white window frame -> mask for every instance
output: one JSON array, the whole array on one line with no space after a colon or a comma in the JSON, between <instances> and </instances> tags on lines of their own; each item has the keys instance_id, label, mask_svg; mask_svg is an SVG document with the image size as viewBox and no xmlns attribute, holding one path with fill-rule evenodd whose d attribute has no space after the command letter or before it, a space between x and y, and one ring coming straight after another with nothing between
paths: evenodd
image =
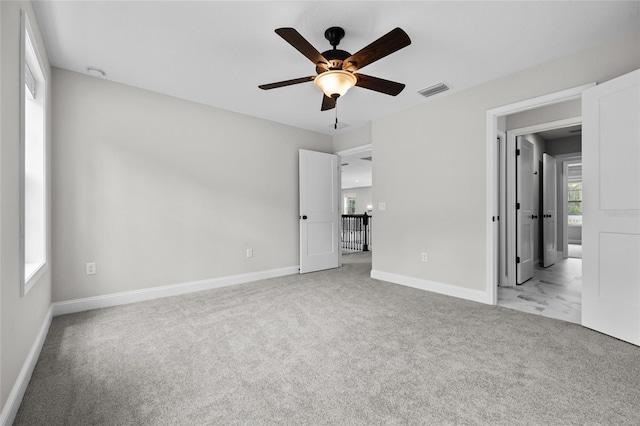
<instances>
[{"instance_id":1,"label":"white window frame","mask_svg":"<svg viewBox=\"0 0 640 426\"><path fill-rule=\"evenodd\" d=\"M348 215L355 214L355 210L357 195L356 193L345 193L343 196L343 214ZM349 213L348 208L348 203L350 199L354 199L354 211L353 213Z\"/></svg>"},{"instance_id":2,"label":"white window frame","mask_svg":"<svg viewBox=\"0 0 640 426\"><path fill-rule=\"evenodd\" d=\"M47 132L48 110L48 98L49 86L38 44L26 12L22 9L21 14L20 39L20 207L20 274L21 296L25 296L44 274L47 270L49 261L48 254L48 240L49 210L47 201L48 187L48 143ZM30 91L34 89L34 81L26 82L26 76L27 68L36 81L42 83L42 87L36 89L36 96L42 96L42 182L43 186L42 193L42 247L43 253L42 260L27 277L26 275L26 243L25 239L26 219L26 108L25 98L27 91L25 84L30 83ZM34 63L27 67L27 60Z\"/></svg>"}]
</instances>

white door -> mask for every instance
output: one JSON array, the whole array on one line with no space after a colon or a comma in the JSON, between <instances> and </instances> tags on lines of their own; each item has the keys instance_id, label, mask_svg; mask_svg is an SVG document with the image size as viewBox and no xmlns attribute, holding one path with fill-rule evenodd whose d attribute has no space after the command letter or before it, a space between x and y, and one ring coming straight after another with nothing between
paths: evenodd
<instances>
[{"instance_id":1,"label":"white door","mask_svg":"<svg viewBox=\"0 0 640 426\"><path fill-rule=\"evenodd\" d=\"M583 266L582 325L636 345L640 345L640 120L640 69L587 90L583 94L583 131L582 135L583 173Z\"/></svg>"},{"instance_id":2,"label":"white door","mask_svg":"<svg viewBox=\"0 0 640 426\"><path fill-rule=\"evenodd\" d=\"M557 226L556 222L557 214L557 172L556 159L547 154L543 154L543 173L542 198L543 204L542 209L543 243L543 267L548 267L555 263L557 256Z\"/></svg>"},{"instance_id":3,"label":"white door","mask_svg":"<svg viewBox=\"0 0 640 426\"><path fill-rule=\"evenodd\" d=\"M340 240L339 177L340 158L336 155L304 150L299 150L300 224L300 272L304 273L339 267L340 259Z\"/></svg>"},{"instance_id":4,"label":"white door","mask_svg":"<svg viewBox=\"0 0 640 426\"><path fill-rule=\"evenodd\" d=\"M534 174L534 161L533 144L520 136L517 139L517 190L516 220L517 226L517 236L516 249L517 263L516 267L517 283L521 284L533 277L534 251L534 196L533 192Z\"/></svg>"}]
</instances>

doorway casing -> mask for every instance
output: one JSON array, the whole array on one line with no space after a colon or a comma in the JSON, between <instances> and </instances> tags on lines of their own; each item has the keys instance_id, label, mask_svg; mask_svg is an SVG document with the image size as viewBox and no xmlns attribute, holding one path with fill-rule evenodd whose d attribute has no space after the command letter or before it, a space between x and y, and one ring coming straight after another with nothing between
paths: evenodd
<instances>
[{"instance_id":1,"label":"doorway casing","mask_svg":"<svg viewBox=\"0 0 640 426\"><path fill-rule=\"evenodd\" d=\"M498 225L491 220L495 214L495 206L499 198L498 185L493 171L498 168L496 146L495 142L498 137L498 130L497 125L498 117L504 116L558 103L581 98L582 92L594 86L597 83L590 83L584 85L499 107L487 111L486 120L486 212L485 220L486 226L486 303L494 305L497 303L497 278L494 266L499 253L495 251L494 232L494 227ZM507 147L511 144L507 143Z\"/></svg>"}]
</instances>

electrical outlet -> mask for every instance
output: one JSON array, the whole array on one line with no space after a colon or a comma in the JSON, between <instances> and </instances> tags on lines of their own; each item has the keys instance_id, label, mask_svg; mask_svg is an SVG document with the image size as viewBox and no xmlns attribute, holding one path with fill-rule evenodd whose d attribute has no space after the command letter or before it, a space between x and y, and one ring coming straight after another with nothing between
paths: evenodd
<instances>
[{"instance_id":1,"label":"electrical outlet","mask_svg":"<svg viewBox=\"0 0 640 426\"><path fill-rule=\"evenodd\" d=\"M382 211L386 210L386 202L379 202L378 205L378 210Z\"/></svg>"},{"instance_id":2,"label":"electrical outlet","mask_svg":"<svg viewBox=\"0 0 640 426\"><path fill-rule=\"evenodd\" d=\"M427 252L422 252L421 257L421 261L423 262L427 262L428 260L428 256Z\"/></svg>"},{"instance_id":3,"label":"electrical outlet","mask_svg":"<svg viewBox=\"0 0 640 426\"><path fill-rule=\"evenodd\" d=\"M253 256L253 251L250 247L249 249L246 249L246 257L248 258L252 258Z\"/></svg>"},{"instance_id":4,"label":"electrical outlet","mask_svg":"<svg viewBox=\"0 0 640 426\"><path fill-rule=\"evenodd\" d=\"M90 262L92 263L86 263L86 275L95 275L96 273L96 266L95 262Z\"/></svg>"}]
</instances>

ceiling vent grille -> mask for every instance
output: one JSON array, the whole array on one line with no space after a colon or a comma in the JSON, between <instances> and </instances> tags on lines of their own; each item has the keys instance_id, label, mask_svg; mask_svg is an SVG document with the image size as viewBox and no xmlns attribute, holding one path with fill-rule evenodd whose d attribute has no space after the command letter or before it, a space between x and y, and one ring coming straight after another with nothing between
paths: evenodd
<instances>
[{"instance_id":1,"label":"ceiling vent grille","mask_svg":"<svg viewBox=\"0 0 640 426\"><path fill-rule=\"evenodd\" d=\"M441 82L436 84L435 84L419 91L417 92L421 95L425 97L429 97L442 92L449 90L450 88L445 82Z\"/></svg>"}]
</instances>

